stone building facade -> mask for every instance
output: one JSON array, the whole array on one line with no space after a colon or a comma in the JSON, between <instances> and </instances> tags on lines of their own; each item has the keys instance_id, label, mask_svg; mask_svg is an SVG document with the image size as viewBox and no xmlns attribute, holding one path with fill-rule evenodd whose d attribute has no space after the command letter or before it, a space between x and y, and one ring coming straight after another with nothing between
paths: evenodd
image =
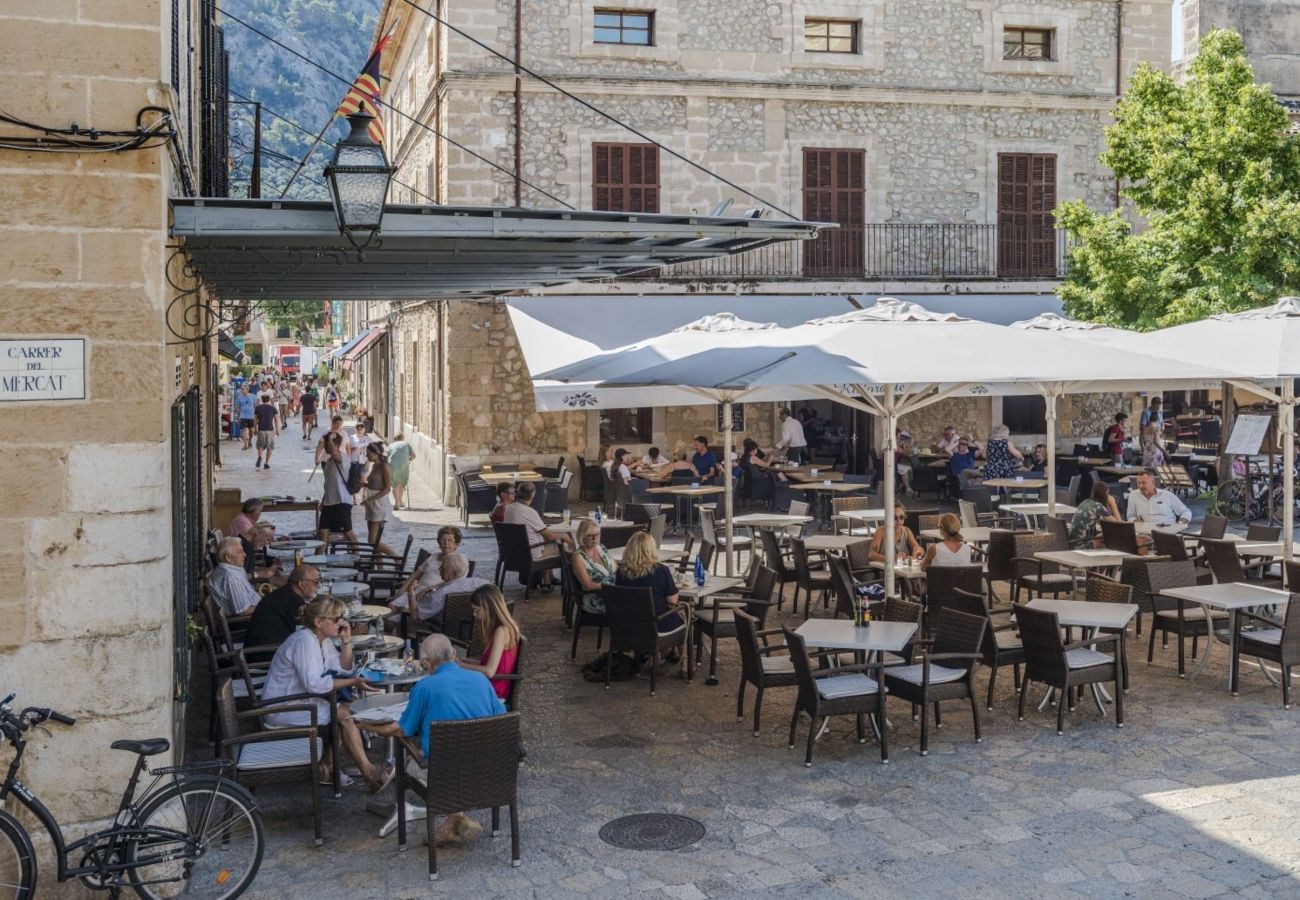
<instances>
[{"instance_id":1,"label":"stone building facade","mask_svg":"<svg viewBox=\"0 0 1300 900\"><path fill-rule=\"evenodd\" d=\"M169 263L167 198L197 188L200 126L186 112L198 108L196 68L204 3L24 1L0 4L0 72L6 83L5 113L40 126L131 131L145 106L168 110L177 135L168 146L121 152L55 153L0 149L0 337L5 347L56 339L84 341L84 362L73 353L69 372L84 372L84 397L71 399L0 397L0 443L6 540L0 558L0 692L17 691L21 705L53 706L77 718L75 730L52 725L53 737L33 731L23 777L68 825L111 815L134 758L107 750L113 739L176 736L185 688L178 684L175 518L178 513L171 448L178 400L209 389L212 345L201 337L168 302L190 283ZM206 507L212 462L200 404L194 449L187 509L198 517ZM51 859L42 855L42 896L57 896ZM4 123L4 137L31 136L32 131ZM156 111L143 113L145 126L159 120Z\"/></svg>"},{"instance_id":2,"label":"stone building facade","mask_svg":"<svg viewBox=\"0 0 1300 900\"><path fill-rule=\"evenodd\" d=\"M1049 209L1061 200L1082 199L1100 209L1115 204L1115 179L1098 161L1104 131L1123 81L1143 62L1169 67L1172 0L1117 4L1108 0L855 0L621 0L559 0L542 4L497 0L434 2L429 6L447 25L390 1L381 15L381 32L398 23L386 60L390 103L450 141L389 113L390 154L415 189L450 205L600 206L605 146L634 147L652 139L654 204L637 210L704 214L730 199L733 213L752 208L839 221L846 245L818 249L788 245L639 278L564 289L596 307L615 309L620 297L707 293L784 295L793 306L809 295L905 296L942 310L954 295L980 301L980 317L1003 322L1005 298L1033 298L1044 309L1059 308L1052 293L1063 271L1064 241L1053 229ZM445 306L447 451L485 458L515 455L582 432L575 425L520 425L534 415L525 379L514 388L510 338L465 333L467 353L457 344L456 303ZM1001 416L1001 400L945 402L927 413L935 422L960 421L984 436ZM849 52L823 52L805 32L832 25L852 31ZM1102 423L1082 411L1124 403L1113 397L1100 404L1080 402L1068 421L1080 437L1099 434ZM829 167L852 166L848 181L822 193L814 151L826 151ZM533 77L516 78L509 57L602 110L588 109ZM1036 229L1037 248L1019 256L1015 227ZM415 328L425 313L397 311L393 333ZM506 317L475 305L471 317L508 329ZM594 454L594 413L588 413L587 441L567 445ZM657 414L672 444L681 413ZM488 371L501 382L485 396L479 381ZM502 52L503 60L472 44L467 35ZM473 358L483 348L492 351L492 362ZM394 199L414 203L399 186ZM760 196L751 198L716 175Z\"/></svg>"},{"instance_id":3,"label":"stone building facade","mask_svg":"<svg viewBox=\"0 0 1300 900\"><path fill-rule=\"evenodd\" d=\"M1181 14L1183 49L1181 63L1185 66L1196 54L1200 36L1215 28L1227 28L1239 32L1244 40L1248 57L1259 82L1270 84L1279 98L1291 108L1293 116L1300 115L1300 3L1293 0L1183 0Z\"/></svg>"}]
</instances>

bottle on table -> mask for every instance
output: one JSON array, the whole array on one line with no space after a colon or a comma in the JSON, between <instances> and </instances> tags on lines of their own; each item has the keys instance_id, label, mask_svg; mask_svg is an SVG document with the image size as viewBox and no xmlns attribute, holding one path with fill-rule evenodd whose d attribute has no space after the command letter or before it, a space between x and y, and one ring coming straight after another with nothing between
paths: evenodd
<instances>
[{"instance_id":1,"label":"bottle on table","mask_svg":"<svg viewBox=\"0 0 1300 900\"><path fill-rule=\"evenodd\" d=\"M694 576L697 587L703 587L706 581L706 575L704 565L701 559L697 556L694 567Z\"/></svg>"}]
</instances>

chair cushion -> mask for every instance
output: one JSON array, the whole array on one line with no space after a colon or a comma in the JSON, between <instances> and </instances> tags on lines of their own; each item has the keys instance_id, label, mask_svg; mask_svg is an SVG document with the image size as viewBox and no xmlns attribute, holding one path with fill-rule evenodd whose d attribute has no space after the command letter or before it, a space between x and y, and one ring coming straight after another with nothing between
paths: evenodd
<instances>
[{"instance_id":1,"label":"chair cushion","mask_svg":"<svg viewBox=\"0 0 1300 900\"><path fill-rule=\"evenodd\" d=\"M1183 615L1184 620L1203 620L1205 617L1205 609L1202 607L1184 608ZM1157 616L1176 620L1178 616L1178 610L1166 609L1156 612ZM1227 611L1223 610L1212 610L1212 616L1216 619L1226 619L1229 615Z\"/></svg>"},{"instance_id":2,"label":"chair cushion","mask_svg":"<svg viewBox=\"0 0 1300 900\"><path fill-rule=\"evenodd\" d=\"M713 625L715 614L717 624L734 624L735 618L733 609L727 608L723 608L719 609L715 612L712 608L696 610L695 615L697 621L704 621Z\"/></svg>"},{"instance_id":3,"label":"chair cushion","mask_svg":"<svg viewBox=\"0 0 1300 900\"><path fill-rule=\"evenodd\" d=\"M887 671L886 679L897 679L915 685L921 685L923 678L923 667L920 663L904 666L892 667ZM947 683L958 680L966 674L966 669L955 669L932 664L930 668L930 684L937 684Z\"/></svg>"},{"instance_id":4,"label":"chair cushion","mask_svg":"<svg viewBox=\"0 0 1300 900\"><path fill-rule=\"evenodd\" d=\"M874 694L879 692L879 686L876 681L861 673L850 673L817 679L816 684L819 696L823 699L830 700Z\"/></svg>"},{"instance_id":5,"label":"chair cushion","mask_svg":"<svg viewBox=\"0 0 1300 900\"><path fill-rule=\"evenodd\" d=\"M260 742L243 745L239 750L236 767L241 770L271 769L310 765L311 760L309 738L304 737ZM316 738L317 759L320 760L322 755L322 743L320 738Z\"/></svg>"},{"instance_id":6,"label":"chair cushion","mask_svg":"<svg viewBox=\"0 0 1300 900\"><path fill-rule=\"evenodd\" d=\"M775 657L765 656L761 658L762 669L765 674L777 675L780 674L793 674L794 670L792 662L788 656L783 656Z\"/></svg>"},{"instance_id":7,"label":"chair cushion","mask_svg":"<svg viewBox=\"0 0 1300 900\"><path fill-rule=\"evenodd\" d=\"M1251 631L1243 631L1241 634L1243 640L1248 640L1271 645L1280 645L1283 635L1283 630L1279 628L1270 628Z\"/></svg>"},{"instance_id":8,"label":"chair cushion","mask_svg":"<svg viewBox=\"0 0 1300 900\"><path fill-rule=\"evenodd\" d=\"M1114 657L1102 652L1088 648L1077 648L1066 652L1066 658L1067 666L1071 669L1082 669L1114 662Z\"/></svg>"}]
</instances>

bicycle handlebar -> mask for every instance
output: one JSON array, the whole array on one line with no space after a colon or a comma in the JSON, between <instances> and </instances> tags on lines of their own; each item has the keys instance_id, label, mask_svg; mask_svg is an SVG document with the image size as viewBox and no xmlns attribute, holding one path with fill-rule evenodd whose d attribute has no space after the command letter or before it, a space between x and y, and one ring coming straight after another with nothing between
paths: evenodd
<instances>
[{"instance_id":1,"label":"bicycle handlebar","mask_svg":"<svg viewBox=\"0 0 1300 900\"><path fill-rule=\"evenodd\" d=\"M51 720L67 726L73 726L76 722L75 718L59 712L50 708L28 707L15 716L8 706L16 695L11 693L0 704L0 726L6 726L5 736L14 740L31 726Z\"/></svg>"},{"instance_id":2,"label":"bicycle handlebar","mask_svg":"<svg viewBox=\"0 0 1300 900\"><path fill-rule=\"evenodd\" d=\"M74 726L76 723L76 719L53 710L49 710L49 718L58 723L68 726Z\"/></svg>"}]
</instances>

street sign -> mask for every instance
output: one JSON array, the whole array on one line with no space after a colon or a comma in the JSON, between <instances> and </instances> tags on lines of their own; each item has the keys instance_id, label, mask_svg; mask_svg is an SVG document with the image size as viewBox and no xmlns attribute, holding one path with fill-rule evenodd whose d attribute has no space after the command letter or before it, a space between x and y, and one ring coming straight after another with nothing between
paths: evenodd
<instances>
[{"instance_id":1,"label":"street sign","mask_svg":"<svg viewBox=\"0 0 1300 900\"><path fill-rule=\"evenodd\" d=\"M0 402L27 402L74 401L85 400L85 338L44 339L40 338L22 338L18 339L0 339Z\"/></svg>"}]
</instances>

